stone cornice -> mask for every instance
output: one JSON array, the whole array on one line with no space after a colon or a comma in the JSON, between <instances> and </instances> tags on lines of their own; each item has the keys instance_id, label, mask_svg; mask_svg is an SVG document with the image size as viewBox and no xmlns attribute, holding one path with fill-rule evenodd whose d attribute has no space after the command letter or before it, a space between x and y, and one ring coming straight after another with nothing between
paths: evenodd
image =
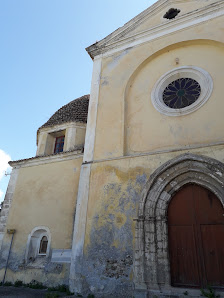
<instances>
[{"instance_id":1,"label":"stone cornice","mask_svg":"<svg viewBox=\"0 0 224 298\"><path fill-rule=\"evenodd\" d=\"M69 122L65 123L59 124L54 125L41 128L38 129L37 133L40 132L46 132L50 133L54 132L58 130L64 130L69 127L76 127L85 129L86 128L86 124L79 122Z\"/></svg>"},{"instance_id":2,"label":"stone cornice","mask_svg":"<svg viewBox=\"0 0 224 298\"><path fill-rule=\"evenodd\" d=\"M74 151L70 151L52 155L44 156L38 156L26 159L24 159L16 161L11 161L10 160L9 165L14 168L27 167L35 166L52 163L70 160L75 159L82 158L83 156L82 150L78 150Z\"/></svg>"},{"instance_id":3,"label":"stone cornice","mask_svg":"<svg viewBox=\"0 0 224 298\"><path fill-rule=\"evenodd\" d=\"M222 150L224 149L224 142L222 141L219 142L214 142L210 143L198 144L187 145L183 147L176 147L168 149L155 150L147 152L139 153L135 153L128 155L121 156L94 160L87 162L83 162L83 164L88 164L101 163L109 161L121 160L125 159L129 159L141 157L148 156L163 154L175 152L188 152L192 150L200 150L206 148L220 146L222 146L223 147L219 149Z\"/></svg>"},{"instance_id":4,"label":"stone cornice","mask_svg":"<svg viewBox=\"0 0 224 298\"><path fill-rule=\"evenodd\" d=\"M211 19L224 15L224 1L220 0L216 2L199 9L193 11L176 17L175 19L165 21L165 22L154 27L148 29L139 33L127 36L127 34L137 27L141 23L147 18L151 17L166 5L170 1L159 1L159 6L157 3L148 9L144 11L122 27L118 29L114 32L102 40L86 48L87 51L91 57L95 59L98 56L103 56L105 57L128 48L136 46L172 33L178 31L182 30L186 28L191 27L204 22ZM177 1L173 1L174 3L178 3Z\"/></svg>"}]
</instances>

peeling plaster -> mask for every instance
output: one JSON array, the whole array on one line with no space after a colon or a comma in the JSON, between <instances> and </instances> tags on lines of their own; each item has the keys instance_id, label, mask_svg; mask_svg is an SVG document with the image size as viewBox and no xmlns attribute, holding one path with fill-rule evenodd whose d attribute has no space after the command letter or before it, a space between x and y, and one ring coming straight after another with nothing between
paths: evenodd
<instances>
[{"instance_id":1,"label":"peeling plaster","mask_svg":"<svg viewBox=\"0 0 224 298\"><path fill-rule=\"evenodd\" d=\"M96 207L96 211L89 225L91 227L89 237L86 241L84 257L84 261L82 265L82 276L84 277L83 286L85 294L92 293L100 297L102 291L101 287L103 287L103 296L108 295L111 297L126 297L132 295L133 287L133 268L134 226L135 224L133 220L136 216L138 203L140 199L142 189L146 182L147 177L142 168L135 168L126 173L118 169L106 166L103 171L109 172L117 182L111 183L106 182L102 188L102 199Z\"/></svg>"}]
</instances>

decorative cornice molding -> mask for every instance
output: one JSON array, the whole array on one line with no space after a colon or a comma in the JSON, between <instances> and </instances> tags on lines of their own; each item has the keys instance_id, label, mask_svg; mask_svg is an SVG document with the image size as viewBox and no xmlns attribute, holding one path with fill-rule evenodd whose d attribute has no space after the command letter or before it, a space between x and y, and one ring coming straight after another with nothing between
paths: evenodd
<instances>
[{"instance_id":1,"label":"decorative cornice molding","mask_svg":"<svg viewBox=\"0 0 224 298\"><path fill-rule=\"evenodd\" d=\"M165 1L158 7L149 13L144 15L140 14L122 27L118 29L113 33L99 42L92 45L86 49L90 56L94 59L99 56L106 57L123 50L128 48L137 46L144 43L178 31L182 30L186 28L191 27L204 22L208 20L216 18L224 15L224 0L216 2L204 7L188 13L178 16L171 20L167 20L163 23L156 26L148 29L139 33L134 34L129 36L124 36L138 26L140 23L138 18L142 18L143 22L151 13L151 16L156 13L169 1Z\"/></svg>"},{"instance_id":2,"label":"decorative cornice molding","mask_svg":"<svg viewBox=\"0 0 224 298\"><path fill-rule=\"evenodd\" d=\"M222 146L223 147L219 149L222 150L224 150L224 141L220 141L222 142L214 142L210 143L198 144L187 145L183 147L176 147L168 149L155 150L147 152L141 153L136 153L128 155L115 157L102 159L95 160L88 162L87 162L83 164L88 164L103 163L103 162L119 160L135 158L141 157L148 156L163 154L177 152L188 152L191 150L200 150L206 148L218 146Z\"/></svg>"},{"instance_id":3,"label":"decorative cornice molding","mask_svg":"<svg viewBox=\"0 0 224 298\"><path fill-rule=\"evenodd\" d=\"M9 163L11 167L15 168L28 167L35 166L52 163L65 161L75 159L82 158L83 156L81 150L76 150L78 151L66 152L65 152L57 154L45 156L37 156L29 159L25 159L16 161L10 161Z\"/></svg>"},{"instance_id":4,"label":"decorative cornice molding","mask_svg":"<svg viewBox=\"0 0 224 298\"><path fill-rule=\"evenodd\" d=\"M39 129L37 133L44 132L51 133L57 131L64 130L71 127L77 128L81 128L85 129L86 128L86 124L79 122L66 122L68 123L56 124L58 125L51 126L40 128Z\"/></svg>"}]
</instances>

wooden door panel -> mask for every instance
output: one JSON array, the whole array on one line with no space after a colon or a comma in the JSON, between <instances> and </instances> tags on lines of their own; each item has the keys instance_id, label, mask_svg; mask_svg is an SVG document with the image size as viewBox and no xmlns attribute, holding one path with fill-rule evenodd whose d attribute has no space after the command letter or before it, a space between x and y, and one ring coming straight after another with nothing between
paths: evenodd
<instances>
[{"instance_id":1,"label":"wooden door panel","mask_svg":"<svg viewBox=\"0 0 224 298\"><path fill-rule=\"evenodd\" d=\"M207 282L208 285L220 287L224 287L224 225L201 225L201 230L203 250L206 276Z\"/></svg>"},{"instance_id":2,"label":"wooden door panel","mask_svg":"<svg viewBox=\"0 0 224 298\"><path fill-rule=\"evenodd\" d=\"M197 215L196 218L196 224L220 224L220 223L224 224L224 220L223 213L224 213L222 205L218 198L209 190L196 185L193 185L193 197L195 204L195 211Z\"/></svg>"},{"instance_id":3,"label":"wooden door panel","mask_svg":"<svg viewBox=\"0 0 224 298\"><path fill-rule=\"evenodd\" d=\"M192 185L188 185L179 191L172 199L169 205L168 218L169 216L169 224L172 225L190 225L194 223L194 219L193 194Z\"/></svg>"},{"instance_id":4,"label":"wooden door panel","mask_svg":"<svg viewBox=\"0 0 224 298\"><path fill-rule=\"evenodd\" d=\"M168 227L171 280L173 286L205 287L209 285L221 288L224 287L224 219L223 215L224 211L221 203L217 197L209 190L197 185L190 184L183 187L180 191L175 194L170 203L168 209Z\"/></svg>"},{"instance_id":5,"label":"wooden door panel","mask_svg":"<svg viewBox=\"0 0 224 298\"><path fill-rule=\"evenodd\" d=\"M193 226L170 226L169 229L170 240L169 238L170 258L172 282L172 286L184 286L197 287L200 285L198 269L197 259L194 238L194 231Z\"/></svg>"}]
</instances>

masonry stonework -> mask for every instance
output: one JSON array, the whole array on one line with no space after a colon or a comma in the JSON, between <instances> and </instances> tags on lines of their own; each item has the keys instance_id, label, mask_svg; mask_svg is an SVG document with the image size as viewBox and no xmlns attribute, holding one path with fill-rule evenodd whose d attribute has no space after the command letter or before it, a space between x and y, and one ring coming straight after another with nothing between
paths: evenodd
<instances>
[{"instance_id":1,"label":"masonry stonework","mask_svg":"<svg viewBox=\"0 0 224 298\"><path fill-rule=\"evenodd\" d=\"M191 183L197 184L209 189L218 197L224 206L224 164L216 160L204 156L189 154L184 154L167 162L157 169L151 176L144 188L139 206L138 216L136 228L136 237L135 262L134 266L135 274L135 284L136 290L141 289L159 290L159 292L172 291L171 284L169 264L168 242L167 210L170 201L175 192L185 185Z\"/></svg>"}]
</instances>

